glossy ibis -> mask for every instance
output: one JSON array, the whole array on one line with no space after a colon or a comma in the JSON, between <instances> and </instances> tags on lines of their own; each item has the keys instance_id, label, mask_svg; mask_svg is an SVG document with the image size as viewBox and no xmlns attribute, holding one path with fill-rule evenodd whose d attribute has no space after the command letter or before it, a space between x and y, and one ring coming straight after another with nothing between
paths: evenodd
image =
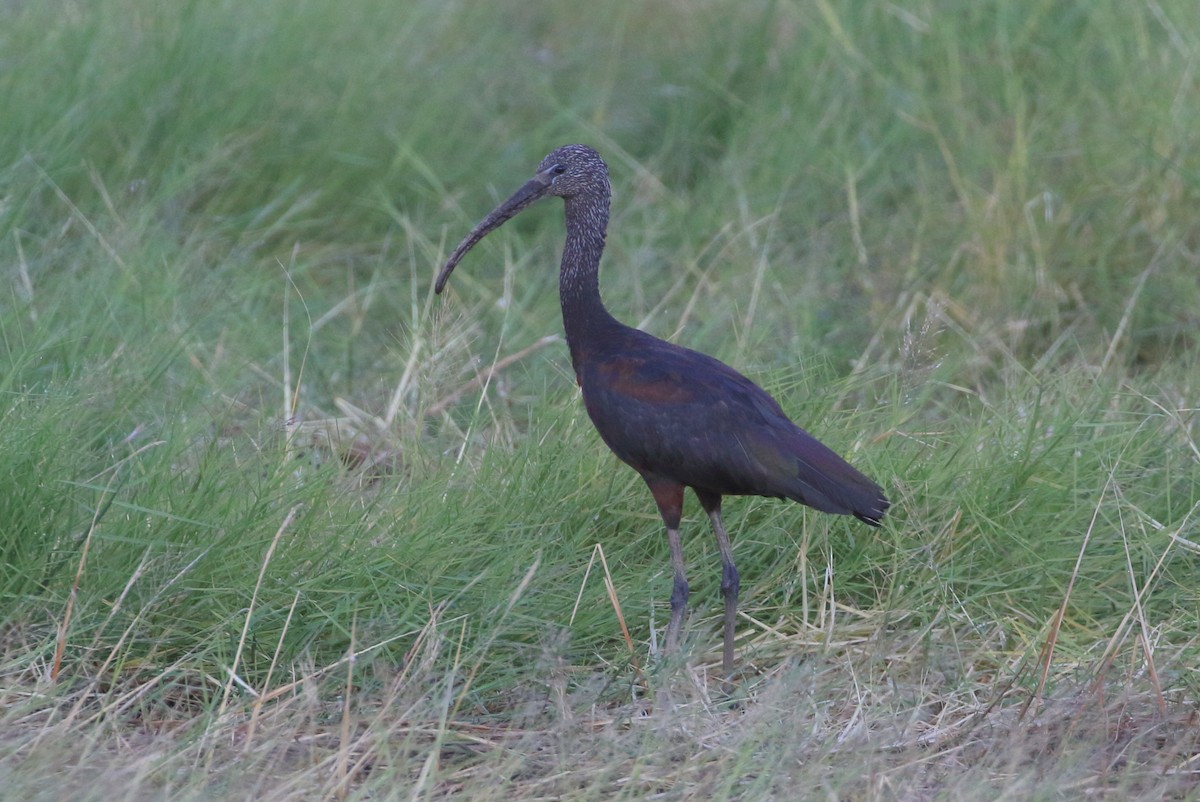
<instances>
[{"instance_id":1,"label":"glossy ibis","mask_svg":"<svg viewBox=\"0 0 1200 802\"><path fill-rule=\"evenodd\" d=\"M685 487L691 487L712 523L723 566L721 588L724 600L723 669L726 679L732 675L739 576L720 513L723 495L756 495L791 499L827 513L852 515L876 527L890 505L880 487L787 418L778 403L756 384L716 359L657 338L617 321L603 305L598 284L598 269L605 241L610 201L608 168L595 149L570 144L555 150L542 161L532 179L483 219L455 249L437 277L435 291L441 293L454 267L479 240L536 201L549 195L564 198L566 234L559 279L562 318L573 366L588 414L608 448L644 477L667 529L674 575L666 651L676 651L689 592L679 531Z\"/></svg>"}]
</instances>

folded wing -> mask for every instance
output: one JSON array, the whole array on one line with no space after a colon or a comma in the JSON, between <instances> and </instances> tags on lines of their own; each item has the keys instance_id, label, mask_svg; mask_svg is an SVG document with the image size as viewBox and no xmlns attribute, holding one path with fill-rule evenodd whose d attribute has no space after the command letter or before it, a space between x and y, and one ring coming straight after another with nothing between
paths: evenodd
<instances>
[{"instance_id":1,"label":"folded wing","mask_svg":"<svg viewBox=\"0 0 1200 802\"><path fill-rule=\"evenodd\" d=\"M579 378L587 410L605 442L622 460L644 473L670 478L689 486L723 495L758 495L789 498L828 513L849 514L876 526L890 505L879 487L833 451L790 421L772 397L738 372L711 357L637 332L633 336L589 360Z\"/></svg>"}]
</instances>

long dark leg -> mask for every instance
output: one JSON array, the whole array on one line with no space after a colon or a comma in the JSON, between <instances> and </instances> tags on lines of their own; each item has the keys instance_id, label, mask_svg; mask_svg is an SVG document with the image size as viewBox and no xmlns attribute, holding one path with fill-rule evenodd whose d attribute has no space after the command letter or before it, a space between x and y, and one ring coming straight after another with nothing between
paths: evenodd
<instances>
[{"instance_id":1,"label":"long dark leg","mask_svg":"<svg viewBox=\"0 0 1200 802\"><path fill-rule=\"evenodd\" d=\"M679 529L682 512L684 485L672 481L642 474L653 495L666 528L670 547L673 572L673 592L671 596L671 617L666 636L665 651L671 653L677 650L685 611L689 595L689 587L686 579L683 553Z\"/></svg>"},{"instance_id":2,"label":"long dark leg","mask_svg":"<svg viewBox=\"0 0 1200 802\"><path fill-rule=\"evenodd\" d=\"M734 668L734 648L736 613L740 588L740 578L733 560L731 544L723 525L720 511L722 497L718 494L697 490L696 494L709 517L717 540L723 568L722 573L721 589L725 605L723 644L723 674L727 681L732 676Z\"/></svg>"}]
</instances>

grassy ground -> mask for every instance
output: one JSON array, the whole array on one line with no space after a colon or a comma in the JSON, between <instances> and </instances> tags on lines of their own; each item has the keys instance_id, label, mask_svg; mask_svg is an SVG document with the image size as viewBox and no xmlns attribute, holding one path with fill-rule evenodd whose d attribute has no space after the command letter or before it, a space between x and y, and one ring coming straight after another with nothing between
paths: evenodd
<instances>
[{"instance_id":1,"label":"grassy ground","mask_svg":"<svg viewBox=\"0 0 1200 802\"><path fill-rule=\"evenodd\" d=\"M7 798L672 799L926 799L1195 798L1199 793L1200 476L1196 410L1200 390L1199 21L1190 2L827 3L497 4L99 1L0 4L0 772ZM726 514L744 584L735 699L719 690L719 561L698 508L684 522L694 601L683 659L659 657L670 586L666 540L642 482L606 451L583 414L560 335L554 276L562 213L549 202L492 236L456 271L447 300L431 296L431 278L448 249L556 144L587 141L609 158L616 196L602 288L617 317L727 360L770 389L792 416L881 482L895 504L881 531L768 499L730 500Z\"/></svg>"}]
</instances>

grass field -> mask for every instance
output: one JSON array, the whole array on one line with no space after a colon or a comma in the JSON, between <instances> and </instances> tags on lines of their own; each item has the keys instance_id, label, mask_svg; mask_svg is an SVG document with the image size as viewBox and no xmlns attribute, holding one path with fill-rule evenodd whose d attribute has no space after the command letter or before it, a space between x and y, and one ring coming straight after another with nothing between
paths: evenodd
<instances>
[{"instance_id":1,"label":"grass field","mask_svg":"<svg viewBox=\"0 0 1200 802\"><path fill-rule=\"evenodd\" d=\"M1200 18L1189 0L1131 2L695 3L196 2L0 3L0 796L13 799L773 799L1200 799L1200 85ZM683 532L694 593L683 655L660 655L671 584L667 542L646 487L601 444L582 409L562 339L555 287L562 207L546 202L490 237L459 268L444 299L430 285L447 251L557 144L590 143L609 160L615 195L601 288L616 317L729 362L766 387L794 418L883 484L894 505L881 530L770 499L729 499L725 511L743 581L734 697L720 690L720 564L704 515L690 498Z\"/></svg>"}]
</instances>

